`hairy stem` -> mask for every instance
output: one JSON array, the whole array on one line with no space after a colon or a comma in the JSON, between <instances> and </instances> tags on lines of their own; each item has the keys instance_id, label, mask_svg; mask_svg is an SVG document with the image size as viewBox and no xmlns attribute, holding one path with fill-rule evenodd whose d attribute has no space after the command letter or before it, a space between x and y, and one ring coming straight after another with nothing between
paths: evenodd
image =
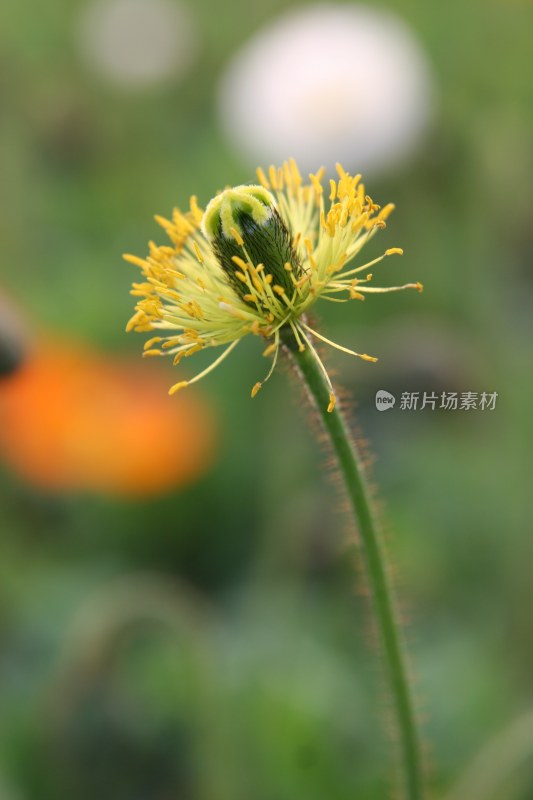
<instances>
[{"instance_id":1,"label":"hairy stem","mask_svg":"<svg viewBox=\"0 0 533 800\"><path fill-rule=\"evenodd\" d=\"M289 336L284 337L285 344L318 411L336 457L343 477L360 535L360 540L368 578L394 705L401 748L405 787L404 795L411 800L421 800L424 796L421 751L415 716L414 705L399 622L396 617L392 588L383 547L360 457L356 445L352 440L344 417L338 408L328 413L330 392L319 366L309 349L298 351Z\"/></svg>"}]
</instances>

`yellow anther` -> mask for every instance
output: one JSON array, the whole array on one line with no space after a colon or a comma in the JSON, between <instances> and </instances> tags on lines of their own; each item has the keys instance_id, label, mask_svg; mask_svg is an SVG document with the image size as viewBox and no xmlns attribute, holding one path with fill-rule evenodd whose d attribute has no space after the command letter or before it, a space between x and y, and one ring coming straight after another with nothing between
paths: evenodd
<instances>
[{"instance_id":1,"label":"yellow anther","mask_svg":"<svg viewBox=\"0 0 533 800\"><path fill-rule=\"evenodd\" d=\"M148 349L143 351L143 357L147 357L160 356L164 355L164 354L161 350L157 349Z\"/></svg>"},{"instance_id":2,"label":"yellow anther","mask_svg":"<svg viewBox=\"0 0 533 800\"><path fill-rule=\"evenodd\" d=\"M253 387L251 391L251 397L254 398L258 393L262 387L262 383L260 382L256 382Z\"/></svg>"},{"instance_id":3,"label":"yellow anther","mask_svg":"<svg viewBox=\"0 0 533 800\"><path fill-rule=\"evenodd\" d=\"M271 188L263 169L259 166L256 171L257 176L259 181L262 186L268 190Z\"/></svg>"},{"instance_id":4,"label":"yellow anther","mask_svg":"<svg viewBox=\"0 0 533 800\"><path fill-rule=\"evenodd\" d=\"M193 248L196 256L200 264L202 264L204 260L202 254L198 245L196 241L193 241Z\"/></svg>"},{"instance_id":5,"label":"yellow anther","mask_svg":"<svg viewBox=\"0 0 533 800\"><path fill-rule=\"evenodd\" d=\"M290 170L291 170L292 179L296 188L300 187L302 183L302 179L299 171L295 161L292 157L289 161Z\"/></svg>"},{"instance_id":6,"label":"yellow anther","mask_svg":"<svg viewBox=\"0 0 533 800\"><path fill-rule=\"evenodd\" d=\"M191 347L187 350L184 352L185 357L189 357L193 355L203 349L203 345L201 344L196 344Z\"/></svg>"},{"instance_id":7,"label":"yellow anther","mask_svg":"<svg viewBox=\"0 0 533 800\"><path fill-rule=\"evenodd\" d=\"M146 260L131 254L123 254L122 258L127 262L140 267L143 269L148 266L148 262Z\"/></svg>"},{"instance_id":8,"label":"yellow anther","mask_svg":"<svg viewBox=\"0 0 533 800\"><path fill-rule=\"evenodd\" d=\"M175 227L173 223L167 219L159 215L154 215L154 220L168 233L175 231Z\"/></svg>"},{"instance_id":9,"label":"yellow anther","mask_svg":"<svg viewBox=\"0 0 533 800\"><path fill-rule=\"evenodd\" d=\"M285 183L289 191L293 194L294 192L294 184L291 173L289 164L286 160L283 164L283 174Z\"/></svg>"},{"instance_id":10,"label":"yellow anther","mask_svg":"<svg viewBox=\"0 0 533 800\"><path fill-rule=\"evenodd\" d=\"M181 344L181 337L179 336L177 337L170 337L164 341L162 345L161 346L163 350L166 350Z\"/></svg>"},{"instance_id":11,"label":"yellow anther","mask_svg":"<svg viewBox=\"0 0 533 800\"><path fill-rule=\"evenodd\" d=\"M403 251L404 252L402 248L390 248L385 251L385 256L395 255L395 254L399 255L403 255Z\"/></svg>"},{"instance_id":12,"label":"yellow anther","mask_svg":"<svg viewBox=\"0 0 533 800\"><path fill-rule=\"evenodd\" d=\"M317 175L310 173L309 178L317 195L318 196L322 194L323 192L323 188Z\"/></svg>"},{"instance_id":13,"label":"yellow anther","mask_svg":"<svg viewBox=\"0 0 533 800\"><path fill-rule=\"evenodd\" d=\"M394 203L390 203L386 205L379 211L378 218L380 220L386 220L390 214L391 214L395 207Z\"/></svg>"},{"instance_id":14,"label":"yellow anther","mask_svg":"<svg viewBox=\"0 0 533 800\"><path fill-rule=\"evenodd\" d=\"M276 168L272 165L269 167L269 171L268 173L270 182L273 189L276 190L278 189L277 172Z\"/></svg>"},{"instance_id":15,"label":"yellow anther","mask_svg":"<svg viewBox=\"0 0 533 800\"><path fill-rule=\"evenodd\" d=\"M193 194L190 199L190 211L194 221L198 226L202 220L203 214L203 210L198 206L197 197Z\"/></svg>"},{"instance_id":16,"label":"yellow anther","mask_svg":"<svg viewBox=\"0 0 533 800\"><path fill-rule=\"evenodd\" d=\"M144 350L148 350L152 348L154 344L155 344L159 343L162 339L162 337L157 336L149 339L144 345Z\"/></svg>"},{"instance_id":17,"label":"yellow anther","mask_svg":"<svg viewBox=\"0 0 533 800\"><path fill-rule=\"evenodd\" d=\"M244 241L242 237L235 227L230 227L230 232L233 237L237 242L238 245L242 247L244 245Z\"/></svg>"},{"instance_id":18,"label":"yellow anther","mask_svg":"<svg viewBox=\"0 0 533 800\"><path fill-rule=\"evenodd\" d=\"M285 292L284 288L279 285L275 285L272 287L274 292L280 296L282 296L286 293Z\"/></svg>"},{"instance_id":19,"label":"yellow anther","mask_svg":"<svg viewBox=\"0 0 533 800\"><path fill-rule=\"evenodd\" d=\"M329 403L327 408L327 412L330 413L335 409L336 402L336 398L334 394L332 392L329 396Z\"/></svg>"},{"instance_id":20,"label":"yellow anther","mask_svg":"<svg viewBox=\"0 0 533 800\"><path fill-rule=\"evenodd\" d=\"M246 261L237 255L235 255L231 257L232 261L243 270L245 271L248 269L248 265Z\"/></svg>"},{"instance_id":21,"label":"yellow anther","mask_svg":"<svg viewBox=\"0 0 533 800\"><path fill-rule=\"evenodd\" d=\"M175 384L170 388L168 393L172 396L174 394L181 389L187 386L189 382L185 381L182 381Z\"/></svg>"}]
</instances>

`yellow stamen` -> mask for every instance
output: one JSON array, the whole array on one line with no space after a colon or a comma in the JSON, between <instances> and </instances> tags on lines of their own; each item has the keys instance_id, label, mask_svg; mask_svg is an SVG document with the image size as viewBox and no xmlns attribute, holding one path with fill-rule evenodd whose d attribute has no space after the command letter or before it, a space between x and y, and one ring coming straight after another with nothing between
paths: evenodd
<instances>
[{"instance_id":1,"label":"yellow stamen","mask_svg":"<svg viewBox=\"0 0 533 800\"><path fill-rule=\"evenodd\" d=\"M317 175L310 173L309 178L315 190L317 197L321 195L323 192L323 188Z\"/></svg>"},{"instance_id":2,"label":"yellow stamen","mask_svg":"<svg viewBox=\"0 0 533 800\"><path fill-rule=\"evenodd\" d=\"M309 338L305 334L301 327L299 327L299 330L306 342L312 354L320 368L324 376L327 385L329 390L330 396L335 394L334 393L330 378L325 367L316 350L313 346ZM330 402L331 405L331 399Z\"/></svg>"},{"instance_id":3,"label":"yellow stamen","mask_svg":"<svg viewBox=\"0 0 533 800\"><path fill-rule=\"evenodd\" d=\"M244 271L248 270L248 265L246 261L240 257L236 255L235 255L231 257L231 260Z\"/></svg>"},{"instance_id":4,"label":"yellow stamen","mask_svg":"<svg viewBox=\"0 0 533 800\"><path fill-rule=\"evenodd\" d=\"M299 171L295 161L292 157L289 161L289 165L291 173L293 183L296 189L300 187L302 183L302 178Z\"/></svg>"},{"instance_id":5,"label":"yellow stamen","mask_svg":"<svg viewBox=\"0 0 533 800\"><path fill-rule=\"evenodd\" d=\"M423 290L423 285L419 282L415 283L410 283L399 286L389 287L369 287L365 286L360 288L360 292L371 293L386 293L400 291L411 288L415 289L420 292L424 291Z\"/></svg>"},{"instance_id":6,"label":"yellow stamen","mask_svg":"<svg viewBox=\"0 0 533 800\"><path fill-rule=\"evenodd\" d=\"M385 221L390 215L395 208L395 206L392 202L383 207L380 211L378 215L378 220Z\"/></svg>"},{"instance_id":7,"label":"yellow stamen","mask_svg":"<svg viewBox=\"0 0 533 800\"><path fill-rule=\"evenodd\" d=\"M341 351L358 357L366 361L373 362L377 362L378 359L367 354L362 354L344 347L326 338L310 327L306 324L300 321L300 325L308 331L315 337L327 344Z\"/></svg>"},{"instance_id":8,"label":"yellow stamen","mask_svg":"<svg viewBox=\"0 0 533 800\"><path fill-rule=\"evenodd\" d=\"M242 237L235 227L230 227L230 232L233 237L237 242L238 245L242 247L244 245L244 241Z\"/></svg>"},{"instance_id":9,"label":"yellow stamen","mask_svg":"<svg viewBox=\"0 0 533 800\"><path fill-rule=\"evenodd\" d=\"M350 350L323 337L301 321L318 298L333 302L364 300L367 294L389 292L412 288L422 291L422 283L413 283L385 288L368 285L372 278L371 268L385 257L403 254L401 248L389 248L380 257L360 266L351 266L365 244L383 227L394 206L390 203L381 208L370 198L359 175L352 176L338 163L336 180L324 180L324 168L312 173L304 185L294 159L289 159L279 168L257 169L257 184L229 187L215 196L204 213L193 195L185 212L174 208L169 218L156 216L171 241L161 247L150 241L146 258L125 254L123 259L141 269L142 278L131 286L137 304L126 330L146 331L150 337L143 348L147 357L171 354L175 363L207 347L222 345L224 352L205 370L189 381L181 381L172 388L172 392L200 379L220 363L241 338L250 333L266 339L265 356L274 356L267 380L276 362L280 345L279 331L289 324L300 350L309 349L327 378L330 391L328 412L334 409L335 395L314 345L315 338L337 349L368 361L374 361L374 357ZM251 215L258 226L267 226L275 208L290 234L285 260L278 264L275 254L265 254L265 264L254 264L251 255L255 252L240 224L242 204L248 203ZM230 252L238 252L227 267L228 252L214 246L219 236L225 237ZM263 381L254 385L252 397L262 388ZM153 336L163 330L169 335Z\"/></svg>"},{"instance_id":10,"label":"yellow stamen","mask_svg":"<svg viewBox=\"0 0 533 800\"><path fill-rule=\"evenodd\" d=\"M199 226L201 222L204 213L202 209L198 206L197 197L193 194L190 199L190 211L195 223Z\"/></svg>"},{"instance_id":11,"label":"yellow stamen","mask_svg":"<svg viewBox=\"0 0 533 800\"><path fill-rule=\"evenodd\" d=\"M305 350L305 346L302 340L300 335L301 331L298 326L291 320L289 323L291 328L293 331L298 347L299 351L302 352Z\"/></svg>"},{"instance_id":12,"label":"yellow stamen","mask_svg":"<svg viewBox=\"0 0 533 800\"><path fill-rule=\"evenodd\" d=\"M214 370L230 353L235 348L239 341L238 339L230 344L224 351L214 362L201 372L191 379L187 381L183 381L176 384L169 390L169 394L173 394L177 391L185 386L190 385L197 382Z\"/></svg>"},{"instance_id":13,"label":"yellow stamen","mask_svg":"<svg viewBox=\"0 0 533 800\"><path fill-rule=\"evenodd\" d=\"M270 190L270 185L262 168L258 167L256 171L257 176L260 183L265 189Z\"/></svg>"},{"instance_id":14,"label":"yellow stamen","mask_svg":"<svg viewBox=\"0 0 533 800\"><path fill-rule=\"evenodd\" d=\"M188 385L188 381L180 381L172 386L169 390L169 395L172 395L171 396L181 389L187 386Z\"/></svg>"},{"instance_id":15,"label":"yellow stamen","mask_svg":"<svg viewBox=\"0 0 533 800\"><path fill-rule=\"evenodd\" d=\"M148 350L152 348L154 344L156 344L162 341L162 337L156 336L148 340L144 345L144 350Z\"/></svg>"},{"instance_id":16,"label":"yellow stamen","mask_svg":"<svg viewBox=\"0 0 533 800\"><path fill-rule=\"evenodd\" d=\"M273 345L266 349L264 355L266 355L268 350L274 350L274 356L273 361L269 370L266 376L262 382L256 383L252 390L252 397L254 397L262 386L263 384L267 382L273 373L276 366L279 351L280 337L279 330L275 330L275 341Z\"/></svg>"},{"instance_id":17,"label":"yellow stamen","mask_svg":"<svg viewBox=\"0 0 533 800\"><path fill-rule=\"evenodd\" d=\"M143 269L148 266L148 263L143 259L131 254L123 254L122 258L127 262L140 267Z\"/></svg>"},{"instance_id":18,"label":"yellow stamen","mask_svg":"<svg viewBox=\"0 0 533 800\"><path fill-rule=\"evenodd\" d=\"M204 260L202 254L198 245L196 241L193 241L193 246L195 254L200 264L202 264Z\"/></svg>"}]
</instances>

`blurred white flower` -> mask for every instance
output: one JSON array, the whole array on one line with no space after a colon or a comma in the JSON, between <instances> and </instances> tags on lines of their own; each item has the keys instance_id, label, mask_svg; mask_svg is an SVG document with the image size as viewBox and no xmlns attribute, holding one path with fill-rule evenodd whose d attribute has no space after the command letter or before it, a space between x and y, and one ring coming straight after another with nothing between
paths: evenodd
<instances>
[{"instance_id":1,"label":"blurred white flower","mask_svg":"<svg viewBox=\"0 0 533 800\"><path fill-rule=\"evenodd\" d=\"M125 88L133 88L151 86L168 78L180 78L186 71L196 55L198 39L196 29L186 8L178 2L167 0L93 0L83 8L79 21L79 42L82 53L89 65L108 81Z\"/></svg>"},{"instance_id":2,"label":"blurred white flower","mask_svg":"<svg viewBox=\"0 0 533 800\"><path fill-rule=\"evenodd\" d=\"M233 58L221 80L219 91L219 110L222 124L230 140L253 162L278 162L292 155L306 169L313 170L322 164L329 168L337 161L357 171L374 172L390 167L408 157L418 145L432 115L433 105L433 87L431 69L419 42L404 22L393 13L358 5L319 5L304 7L285 14L257 33Z\"/></svg>"}]
</instances>

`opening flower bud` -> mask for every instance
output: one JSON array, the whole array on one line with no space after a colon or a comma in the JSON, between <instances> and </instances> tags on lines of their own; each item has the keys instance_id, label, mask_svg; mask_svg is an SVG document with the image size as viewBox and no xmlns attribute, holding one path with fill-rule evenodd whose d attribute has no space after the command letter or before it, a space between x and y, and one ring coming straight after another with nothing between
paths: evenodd
<instances>
[{"instance_id":1,"label":"opening flower bud","mask_svg":"<svg viewBox=\"0 0 533 800\"><path fill-rule=\"evenodd\" d=\"M287 264L291 265L297 276L301 270L296 254L292 246L290 234L278 212L274 198L270 192L261 186L245 185L225 190L209 202L202 223L203 233L209 241L218 260L240 296L247 299L250 290L243 274L242 264L251 265L253 269L263 264L266 275L272 275L272 284L292 293L294 287Z\"/></svg>"},{"instance_id":2,"label":"opening flower bud","mask_svg":"<svg viewBox=\"0 0 533 800\"><path fill-rule=\"evenodd\" d=\"M202 349L223 346L223 352L192 378L176 382L170 393L203 379L221 364L248 333L262 338L266 344L264 355L273 359L266 377L254 385L253 397L273 374L282 343L301 354L307 349L325 377L329 392L328 411L333 411L334 391L313 339L369 362L375 358L332 342L309 325L308 312L319 299L338 303L364 298L369 294L422 288L418 282L389 287L369 286L372 276L369 268L388 256L402 252L395 247L366 263L352 264L364 244L383 228L393 207L391 203L380 208L368 195L359 175L352 176L337 164L338 180L330 180L329 202L322 187L323 169L310 176L306 184L292 158L280 168L257 169L258 185L241 185L221 191L202 212L194 195L187 211L174 210L171 219L155 217L169 237L170 246L150 244L147 258L126 254L125 260L141 268L142 282L133 284L132 294L139 299L126 329L153 332L145 348L145 355L171 355L175 364Z\"/></svg>"}]
</instances>

